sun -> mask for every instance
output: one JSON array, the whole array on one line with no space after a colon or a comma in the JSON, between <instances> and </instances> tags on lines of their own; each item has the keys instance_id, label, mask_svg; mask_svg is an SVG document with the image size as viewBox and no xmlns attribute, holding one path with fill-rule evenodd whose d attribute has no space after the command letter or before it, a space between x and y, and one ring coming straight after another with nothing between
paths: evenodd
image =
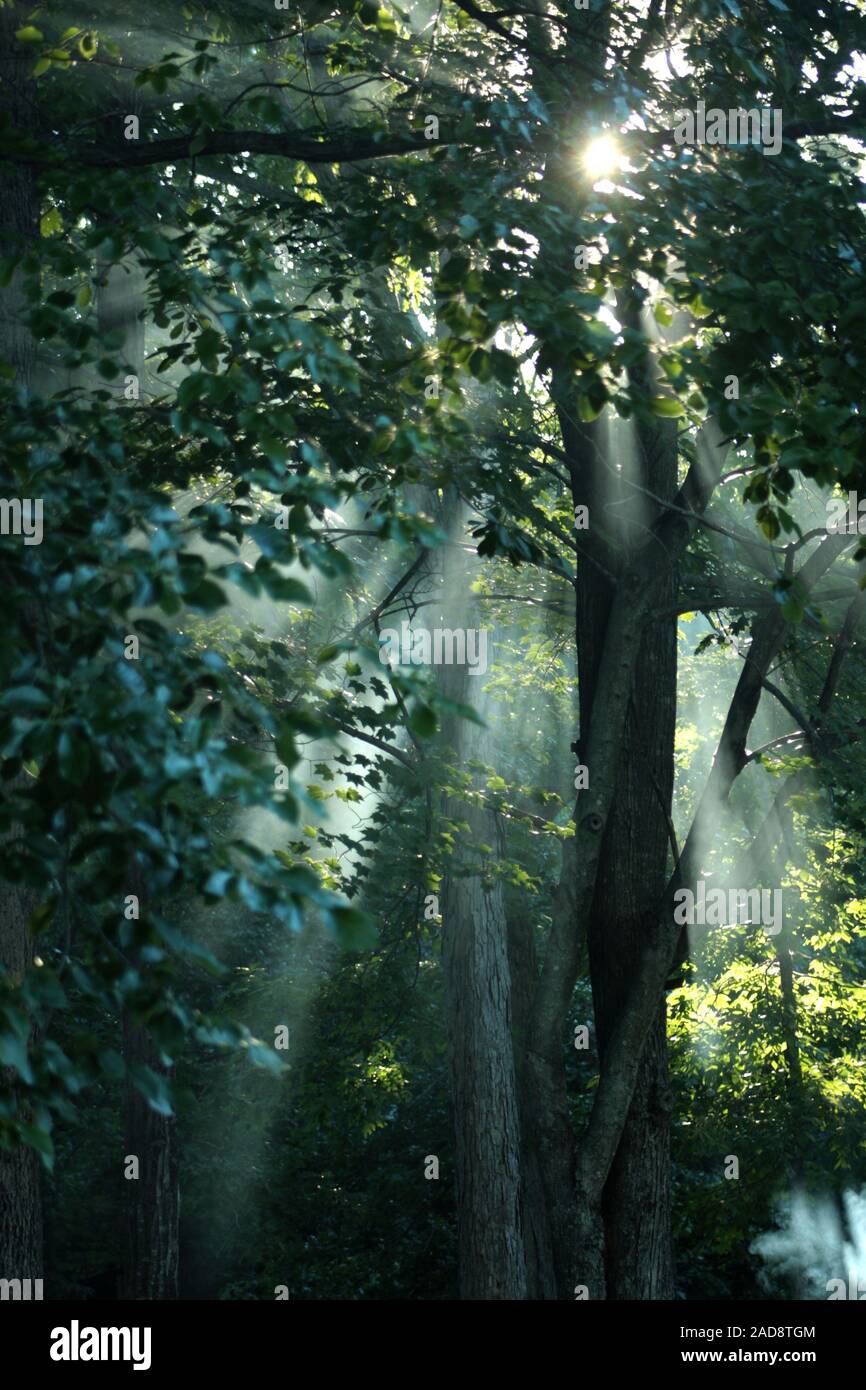
<instances>
[{"instance_id":1,"label":"sun","mask_svg":"<svg viewBox=\"0 0 866 1390\"><path fill-rule=\"evenodd\" d=\"M597 138L590 142L583 154L582 161L584 168L591 178L595 179L602 178L612 173L620 167L622 156L615 140L607 134Z\"/></svg>"}]
</instances>

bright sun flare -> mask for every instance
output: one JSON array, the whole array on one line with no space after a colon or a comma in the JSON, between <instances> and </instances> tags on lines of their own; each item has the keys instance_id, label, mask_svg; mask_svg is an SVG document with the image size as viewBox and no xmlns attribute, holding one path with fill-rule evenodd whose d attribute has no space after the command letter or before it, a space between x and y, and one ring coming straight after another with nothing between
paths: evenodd
<instances>
[{"instance_id":1,"label":"bright sun flare","mask_svg":"<svg viewBox=\"0 0 866 1390\"><path fill-rule=\"evenodd\" d=\"M593 140L587 148L583 156L583 165L589 175L593 178L601 178L613 172L618 168L621 161L620 153L616 142L609 136L605 135Z\"/></svg>"}]
</instances>

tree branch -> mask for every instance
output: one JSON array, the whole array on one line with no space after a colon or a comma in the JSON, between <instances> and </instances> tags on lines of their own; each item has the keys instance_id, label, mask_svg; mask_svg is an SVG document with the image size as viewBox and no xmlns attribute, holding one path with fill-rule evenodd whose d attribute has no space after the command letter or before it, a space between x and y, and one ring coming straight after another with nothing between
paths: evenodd
<instances>
[{"instance_id":1,"label":"tree branch","mask_svg":"<svg viewBox=\"0 0 866 1390\"><path fill-rule=\"evenodd\" d=\"M391 133L348 132L344 138L319 138L303 132L216 131L203 135L199 146L194 133L159 140L97 145L74 143L50 150L4 148L1 159L10 163L43 166L61 165L66 168L70 159L85 167L131 169L157 164L172 164L218 155L247 155L258 154L301 161L311 165L347 163L429 151L437 146L456 143L443 137L428 139L423 132ZM489 133L482 130L472 143L484 144Z\"/></svg>"}]
</instances>

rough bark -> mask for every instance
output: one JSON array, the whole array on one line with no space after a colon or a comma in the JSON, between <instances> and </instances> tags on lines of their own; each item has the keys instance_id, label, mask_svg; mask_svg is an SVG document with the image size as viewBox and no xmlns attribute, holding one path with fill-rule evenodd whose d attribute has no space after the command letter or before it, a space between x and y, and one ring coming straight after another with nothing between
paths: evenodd
<instances>
[{"instance_id":1,"label":"rough bark","mask_svg":"<svg viewBox=\"0 0 866 1390\"><path fill-rule=\"evenodd\" d=\"M621 1011L627 1007L630 981L641 956L646 925L665 888L676 710L676 656L673 565L660 545L653 580L660 616L636 638L634 666L620 676L630 694L588 923L590 969L600 1056L604 1065L609 1040ZM560 1199L551 1197L561 1297L569 1297L572 1283L588 1288L591 1297L637 1298L673 1296L673 1272L670 1230L669 1093L667 1073L664 1002L660 997L656 1021L639 1069L634 1096L600 1203L597 1191L579 1186L574 1195L583 1210L569 1217L561 1210ZM658 509L628 482L658 497L672 498L676 488L676 431L668 424L638 423L636 456L620 458L627 436L599 425L580 425L570 386L556 375L554 385L564 449L569 462L574 504L587 506L591 524L579 559L576 587L576 625L581 735L576 745L578 760L589 764L590 789L596 769L588 751L601 667L610 638L610 617L622 570ZM570 1170L563 1068L548 1050L548 1108L553 1086L560 1093L556 1131L548 1142L548 1191L562 1189ZM627 303L619 308L624 318L633 312ZM591 1226L600 1217L604 1235ZM596 722L605 718L603 701Z\"/></svg>"},{"instance_id":2,"label":"rough bark","mask_svg":"<svg viewBox=\"0 0 866 1390\"><path fill-rule=\"evenodd\" d=\"M124 1088L123 1109L125 1145L124 1152L124 1190L126 1225L120 1296L132 1300L164 1300L178 1297L179 1229L180 1198L176 1124L174 1115L165 1115L155 1111L133 1081L128 1069L146 1066L157 1075L169 1076L149 1029L125 1011L122 1022L124 1060L128 1070ZM134 865L130 875L132 890L138 897L142 920L147 920L143 873ZM125 1163L133 1155L138 1161L138 1176L127 1176ZM146 969L134 947L129 956L143 975Z\"/></svg>"},{"instance_id":3,"label":"rough bark","mask_svg":"<svg viewBox=\"0 0 866 1390\"><path fill-rule=\"evenodd\" d=\"M11 1151L0 1153L0 1278L14 1279L43 1278L43 1237L40 1163L36 1151L28 1147L20 1146Z\"/></svg>"},{"instance_id":4,"label":"rough bark","mask_svg":"<svg viewBox=\"0 0 866 1390\"><path fill-rule=\"evenodd\" d=\"M41 1162L35 1149L21 1145L11 1150L0 1150L0 1278L19 1279L43 1277L43 1245L41 1179ZM19 982L32 964L33 950L26 928L28 917L36 903L35 896L19 886L3 883L0 887L0 962L12 983ZM12 1069L3 1069L2 1079L3 1089L11 1089L26 1117L26 1098ZM13 785L20 786L29 779L27 772L21 772ZM13 827L12 839L18 838Z\"/></svg>"},{"instance_id":5,"label":"rough bark","mask_svg":"<svg viewBox=\"0 0 866 1390\"><path fill-rule=\"evenodd\" d=\"M0 1150L0 1278L42 1278L41 1162L34 1148L19 1147L11 1151ZM23 22L23 8L12 0L0 12L0 112L21 132L33 126L32 88L13 33ZM5 164L3 172L3 195L0 207L0 239L7 254L23 254L32 246L38 231L38 202L31 170L25 166ZM25 925L35 904L34 895L18 885L0 881L0 961L13 983L19 981L32 963L33 953ZM35 361L33 338L21 319L26 306L20 274L16 271L8 285L0 291L0 358L14 366L17 383L28 390L32 385ZM21 787L30 779L22 772L12 786ZM3 1084L14 1086L14 1076L6 1071ZM19 833L14 826L9 838L16 839ZM26 1104L19 1091L19 1104Z\"/></svg>"},{"instance_id":6,"label":"rough bark","mask_svg":"<svg viewBox=\"0 0 866 1390\"><path fill-rule=\"evenodd\" d=\"M711 820L718 815L744 762L745 739L763 687L762 663L772 660L774 645L764 640L756 652L754 644L735 694L708 784L712 789L712 798L704 793L674 874L645 937L643 952L630 987L628 1006L621 1013L610 1037L590 1120L577 1155L578 1183L590 1191L600 1179L605 1180L613 1162L637 1082L645 1046L657 1014L659 1000L676 951L680 930L673 920L674 893L682 884L694 886ZM846 538L829 536L802 567L798 576L807 594L839 553ZM714 472L709 466L700 488L705 493ZM709 446L721 465L718 446L709 441Z\"/></svg>"},{"instance_id":7,"label":"rough bark","mask_svg":"<svg viewBox=\"0 0 866 1390\"><path fill-rule=\"evenodd\" d=\"M520 1130L520 1196L527 1283L527 1297L532 1300L556 1300L557 1292L552 1242L541 1165L536 1142L531 1087L532 1082L528 1059L532 1002L538 976L538 970L532 922L527 916L508 915L508 954L512 991L514 1061Z\"/></svg>"},{"instance_id":8,"label":"rough bark","mask_svg":"<svg viewBox=\"0 0 866 1390\"><path fill-rule=\"evenodd\" d=\"M180 1202L175 1118L154 1111L143 1095L128 1078L124 1095L125 1156L134 1155L139 1159L139 1178L124 1179L126 1206L126 1242L124 1256L122 1297L132 1300L165 1300L177 1298L178 1289L179 1221ZM127 1065L146 1065L156 1072L165 1072L148 1031L124 1016L124 1055Z\"/></svg>"},{"instance_id":9,"label":"rough bark","mask_svg":"<svg viewBox=\"0 0 866 1390\"><path fill-rule=\"evenodd\" d=\"M589 933L592 987L600 1056L604 1062L609 1038L620 1012L628 1006L629 983L640 958L649 905L660 897L665 886L667 829L659 797L669 805L672 778L676 659L674 641L649 629L634 677L639 691L657 674L655 701L640 702L643 719L632 716L618 791L604 850ZM603 1196L607 1297L619 1299L669 1298L673 1296L669 1131L671 1096L668 1080L665 1006L662 998L640 1067L635 1092Z\"/></svg>"},{"instance_id":10,"label":"rough bark","mask_svg":"<svg viewBox=\"0 0 866 1390\"><path fill-rule=\"evenodd\" d=\"M27 78L28 65L22 58L22 49L13 36L25 21L26 8L11 0L0 11L0 113L9 120L15 130L25 133L33 128L36 118L32 81ZM3 162L3 191L0 221L4 254L25 254L38 237L38 203L32 168L24 164ZM21 317L26 306L20 273L16 272L9 283L0 293L0 356L15 368L17 380L26 388L32 383L35 360L34 342Z\"/></svg>"},{"instance_id":11,"label":"rough bark","mask_svg":"<svg viewBox=\"0 0 866 1390\"><path fill-rule=\"evenodd\" d=\"M136 1156L139 1166L138 1178L123 1177L126 1214L126 1232L122 1276L122 1297L135 1300L164 1300L178 1297L179 1222L180 1199L176 1125L174 1116L165 1116L154 1110L128 1076L123 1101L125 1142L124 1157ZM97 303L99 335L114 335L113 351L123 369L132 371L144 387L145 353L145 327L144 318L146 275L133 255L121 261L101 266ZM124 1013L122 1022L124 1059L128 1067L146 1066L158 1074L167 1074L148 1028ZM142 926L145 932L147 883L139 866L130 864L130 890L138 897ZM143 975L146 970L133 948L131 955ZM132 97L128 109L136 109Z\"/></svg>"},{"instance_id":12,"label":"rough bark","mask_svg":"<svg viewBox=\"0 0 866 1390\"><path fill-rule=\"evenodd\" d=\"M600 1056L603 1065L610 1036L621 1011L628 1007L629 985L640 960L645 932L666 882L673 783L677 679L676 621L670 614L649 623L641 639L632 677L632 693L616 795L605 837L588 937L591 977ZM602 1198L605 1233L606 1296L616 1299L654 1299L674 1297L669 1122L672 1099L668 1079L665 1000L662 996L640 1067L634 1096ZM671 499L677 487L677 433L675 425L637 419L634 458L617 460L625 478L632 467L634 482L656 498ZM654 516L655 505L641 492L630 493L627 485L623 505L618 508L624 543ZM657 593L662 610L674 599L676 575L664 551L658 555ZM583 628L578 624L579 657L585 632L592 633L589 609L599 576L584 567L582 604ZM619 315L634 331L641 326L637 306L621 295ZM646 396L652 392L653 364L647 359L632 381ZM584 697L581 693L581 721L584 725ZM586 700L591 714L591 688Z\"/></svg>"},{"instance_id":13,"label":"rough bark","mask_svg":"<svg viewBox=\"0 0 866 1390\"><path fill-rule=\"evenodd\" d=\"M644 634L634 672L634 696L627 723L615 799L606 829L588 935L591 979L600 1057L604 1063L608 1042L620 1012L627 1007L630 980L639 960L649 912L664 892L668 843L667 819L672 791L676 693L675 625L667 618L650 626ZM613 1167L604 1188L606 1293L611 1298L661 1298L673 1296L673 1281L670 1218L669 1100L664 1004L661 1000ZM578 633L579 654L589 657L592 597L584 591ZM590 715L593 674L585 658L581 683L581 724ZM578 591L596 588L597 575L590 570Z\"/></svg>"},{"instance_id":14,"label":"rough bark","mask_svg":"<svg viewBox=\"0 0 866 1390\"><path fill-rule=\"evenodd\" d=\"M443 959L448 1000L449 1058L455 1126L460 1292L463 1299L522 1299L527 1294L520 1214L519 1129L508 1022L507 965L504 913L496 892L485 889L479 876L448 880L442 897Z\"/></svg>"},{"instance_id":15,"label":"rough bark","mask_svg":"<svg viewBox=\"0 0 866 1390\"><path fill-rule=\"evenodd\" d=\"M451 1090L455 1129L460 1297L468 1300L525 1299L527 1288L521 1216L520 1131L511 1030L511 992L506 919L501 883L486 875L477 846L497 846L500 838L495 816L488 809L453 798L446 804L445 813L468 825L441 893L443 953ZM490 731L464 719L450 719L443 731L443 743L458 766L494 762ZM441 683L449 698L470 704L479 678L470 678L466 665L441 667ZM448 573L454 595L468 593L471 564L458 549L457 573ZM479 621L470 608L458 615L467 627Z\"/></svg>"},{"instance_id":16,"label":"rough bark","mask_svg":"<svg viewBox=\"0 0 866 1390\"><path fill-rule=\"evenodd\" d=\"M626 1007L620 1011L606 1048L590 1119L576 1151L569 1139L560 1078L562 1031L579 964L581 935L591 917L604 835L616 798L622 752L632 702L632 678L650 615L670 575L658 562L662 554L671 568L691 534L717 480L726 453L716 422L708 421L697 436L695 459L672 504L647 529L645 542L629 553L614 583L591 689L594 716L580 734L581 759L590 769L589 789L580 791L575 814L577 832L564 860L563 883L568 912L556 911L533 1009L531 1056L543 1169L561 1291L574 1282L586 1286L591 1298L605 1297L601 1196L622 1137L640 1073L644 1051L660 1003L675 944L662 925L672 912L672 902L659 903L648 919ZM569 1213L562 1197L564 1176L573 1165L575 1199Z\"/></svg>"}]
</instances>

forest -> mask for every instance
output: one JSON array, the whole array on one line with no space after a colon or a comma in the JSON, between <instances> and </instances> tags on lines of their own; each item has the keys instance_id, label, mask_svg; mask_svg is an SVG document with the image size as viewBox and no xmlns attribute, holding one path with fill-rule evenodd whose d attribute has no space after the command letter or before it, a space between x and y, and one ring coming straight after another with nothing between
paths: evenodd
<instances>
[{"instance_id":1,"label":"forest","mask_svg":"<svg viewBox=\"0 0 866 1390\"><path fill-rule=\"evenodd\" d=\"M823 1302L866 1297L866 10L858 0L156 0L1 0L0 17L0 786L0 1297L54 1301L464 1301Z\"/></svg>"}]
</instances>

